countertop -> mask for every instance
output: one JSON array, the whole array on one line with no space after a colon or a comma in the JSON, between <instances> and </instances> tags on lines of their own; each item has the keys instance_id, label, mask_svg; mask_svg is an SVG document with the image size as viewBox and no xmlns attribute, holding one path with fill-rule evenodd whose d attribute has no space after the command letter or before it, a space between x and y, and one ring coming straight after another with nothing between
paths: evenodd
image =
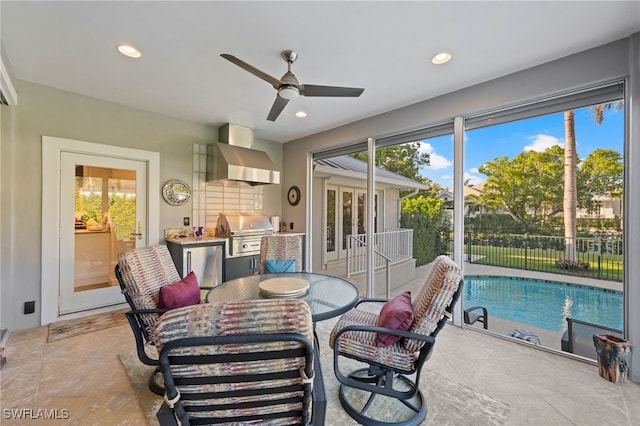
<instances>
[{"instance_id":1,"label":"countertop","mask_svg":"<svg viewBox=\"0 0 640 426\"><path fill-rule=\"evenodd\" d=\"M183 237L175 236L172 236L165 238L166 241L181 245L208 244L222 244L227 242L227 238L223 237L207 236L198 237L188 236ZM278 232L273 235L299 235L303 236L306 234L302 232Z\"/></svg>"},{"instance_id":2,"label":"countertop","mask_svg":"<svg viewBox=\"0 0 640 426\"><path fill-rule=\"evenodd\" d=\"M75 229L75 234L104 234L109 233L109 229L94 230L82 229Z\"/></svg>"},{"instance_id":3,"label":"countertop","mask_svg":"<svg viewBox=\"0 0 640 426\"><path fill-rule=\"evenodd\" d=\"M188 237L170 237L166 238L166 241L181 245L207 244L222 244L226 243L227 239L222 237L209 236L197 237L190 236Z\"/></svg>"}]
</instances>

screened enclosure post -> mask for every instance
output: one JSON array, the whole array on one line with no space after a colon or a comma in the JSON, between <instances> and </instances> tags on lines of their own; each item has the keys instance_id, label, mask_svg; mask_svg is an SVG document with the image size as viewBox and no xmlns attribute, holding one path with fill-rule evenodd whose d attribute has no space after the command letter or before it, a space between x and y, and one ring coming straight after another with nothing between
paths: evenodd
<instances>
[{"instance_id":1,"label":"screened enclosure post","mask_svg":"<svg viewBox=\"0 0 640 426\"><path fill-rule=\"evenodd\" d=\"M368 148L367 183L367 194L375 194L375 142L374 138L368 138L367 142ZM370 298L374 296L374 280L375 276L374 265L374 244L368 244L366 252L366 296ZM373 242L374 240L374 214L368 214L367 218L366 241ZM367 212L374 212L374 196L367 196Z\"/></svg>"},{"instance_id":2,"label":"screened enclosure post","mask_svg":"<svg viewBox=\"0 0 640 426\"><path fill-rule=\"evenodd\" d=\"M459 116L454 118L454 228L454 238L453 257L455 262L462 268L464 268L464 172L464 164L463 160L464 154L464 119ZM461 299L454 305L453 316L453 323L457 326L462 326L462 318Z\"/></svg>"}]
</instances>

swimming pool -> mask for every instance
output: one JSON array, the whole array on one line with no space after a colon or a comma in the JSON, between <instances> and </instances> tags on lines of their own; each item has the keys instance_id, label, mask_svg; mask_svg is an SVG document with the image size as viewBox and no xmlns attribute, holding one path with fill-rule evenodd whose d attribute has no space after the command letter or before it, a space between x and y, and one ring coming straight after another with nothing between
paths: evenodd
<instances>
[{"instance_id":1,"label":"swimming pool","mask_svg":"<svg viewBox=\"0 0 640 426\"><path fill-rule=\"evenodd\" d=\"M623 300L621 292L559 282L533 279L491 276L465 276L464 287L464 308L478 305L485 306L489 312L489 316L517 322L557 332L566 329L566 318L569 317L621 330L623 326Z\"/></svg>"}]
</instances>

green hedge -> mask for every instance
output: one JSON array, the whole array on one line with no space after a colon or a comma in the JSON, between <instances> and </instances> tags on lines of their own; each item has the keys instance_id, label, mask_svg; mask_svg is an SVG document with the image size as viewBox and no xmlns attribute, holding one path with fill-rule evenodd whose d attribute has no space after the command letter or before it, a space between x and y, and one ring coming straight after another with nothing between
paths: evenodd
<instances>
[{"instance_id":1,"label":"green hedge","mask_svg":"<svg viewBox=\"0 0 640 426\"><path fill-rule=\"evenodd\" d=\"M419 196L420 197L403 200L402 205L401 228L413 229L413 253L417 266L423 265L429 263L445 250L442 246L446 243L441 240L441 229L444 223L444 201L439 199L427 197Z\"/></svg>"}]
</instances>

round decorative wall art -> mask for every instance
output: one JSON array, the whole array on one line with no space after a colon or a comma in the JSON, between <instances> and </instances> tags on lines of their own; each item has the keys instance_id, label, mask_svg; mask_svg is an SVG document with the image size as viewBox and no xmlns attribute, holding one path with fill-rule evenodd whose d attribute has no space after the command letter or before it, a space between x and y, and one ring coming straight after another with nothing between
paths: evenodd
<instances>
[{"instance_id":1,"label":"round decorative wall art","mask_svg":"<svg viewBox=\"0 0 640 426\"><path fill-rule=\"evenodd\" d=\"M166 182L163 187L162 190L163 199L169 204L175 206L181 205L189 200L191 193L189 187L186 183L176 179L173 179Z\"/></svg>"}]
</instances>

